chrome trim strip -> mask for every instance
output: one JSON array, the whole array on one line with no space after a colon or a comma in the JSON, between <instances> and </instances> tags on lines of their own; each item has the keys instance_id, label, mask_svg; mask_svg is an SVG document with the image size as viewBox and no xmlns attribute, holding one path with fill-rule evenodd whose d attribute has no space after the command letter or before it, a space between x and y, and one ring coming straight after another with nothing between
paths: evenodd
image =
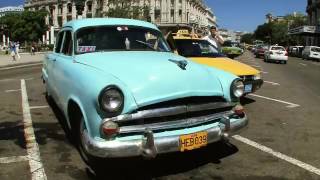
<instances>
[{"instance_id":1,"label":"chrome trim strip","mask_svg":"<svg viewBox=\"0 0 320 180\"><path fill-rule=\"evenodd\" d=\"M134 120L149 118L160 117L170 116L190 112L194 112L207 110L211 110L221 108L233 107L235 103L225 102L213 102L215 103L211 103L196 105L184 105L172 107L164 108L153 109L140 111L130 114L125 114L110 118L106 118L102 121L101 125L102 124L107 121L113 121L119 123Z\"/></svg>"},{"instance_id":2,"label":"chrome trim strip","mask_svg":"<svg viewBox=\"0 0 320 180\"><path fill-rule=\"evenodd\" d=\"M225 111L227 112L223 112L204 116L188 118L180 120L167 121L163 122L149 124L137 125L125 126L121 126L119 132L120 134L131 133L136 133L143 132L148 129L149 130L153 131L158 130L167 130L181 128L187 128L193 126L220 119L227 117L233 114L233 111Z\"/></svg>"}]
</instances>

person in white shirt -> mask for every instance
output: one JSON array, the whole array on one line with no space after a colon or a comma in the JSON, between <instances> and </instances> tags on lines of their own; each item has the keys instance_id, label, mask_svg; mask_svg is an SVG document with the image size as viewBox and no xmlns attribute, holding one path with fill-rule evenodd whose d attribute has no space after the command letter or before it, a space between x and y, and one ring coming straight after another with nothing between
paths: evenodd
<instances>
[{"instance_id":1,"label":"person in white shirt","mask_svg":"<svg viewBox=\"0 0 320 180\"><path fill-rule=\"evenodd\" d=\"M215 26L211 26L210 29L210 34L204 37L203 39L208 41L209 42L213 45L219 50L221 49L221 45L223 45L224 41L223 37L219 34L217 28Z\"/></svg>"},{"instance_id":2,"label":"person in white shirt","mask_svg":"<svg viewBox=\"0 0 320 180\"><path fill-rule=\"evenodd\" d=\"M19 48L20 47L20 43L18 42L17 41L15 45L16 49L16 52L15 52L18 58L19 59L20 59Z\"/></svg>"}]
</instances>

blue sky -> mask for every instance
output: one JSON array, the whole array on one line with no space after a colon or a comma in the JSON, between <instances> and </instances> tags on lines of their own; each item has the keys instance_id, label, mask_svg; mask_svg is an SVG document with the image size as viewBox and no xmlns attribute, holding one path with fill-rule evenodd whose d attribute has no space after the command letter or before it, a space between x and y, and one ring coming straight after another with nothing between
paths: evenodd
<instances>
[{"instance_id":1,"label":"blue sky","mask_svg":"<svg viewBox=\"0 0 320 180\"><path fill-rule=\"evenodd\" d=\"M305 15L306 4L307 6L307 0L204 0L209 7L213 9L214 13L217 17L217 22L220 28L226 28L232 30L247 31L252 32L256 29L257 25L263 24L265 21L265 15L269 12L276 16L282 16L294 12L294 11L304 13ZM0 7L12 5L22 5L24 2L24 0L0 0Z\"/></svg>"},{"instance_id":2,"label":"blue sky","mask_svg":"<svg viewBox=\"0 0 320 180\"><path fill-rule=\"evenodd\" d=\"M214 13L217 17L217 22L220 28L227 28L225 29L244 31L253 32L257 26L265 22L265 16L267 13L271 13L275 16L283 16L291 13L295 11L305 14L307 4L307 0L205 0L206 4L212 9Z\"/></svg>"}]
</instances>

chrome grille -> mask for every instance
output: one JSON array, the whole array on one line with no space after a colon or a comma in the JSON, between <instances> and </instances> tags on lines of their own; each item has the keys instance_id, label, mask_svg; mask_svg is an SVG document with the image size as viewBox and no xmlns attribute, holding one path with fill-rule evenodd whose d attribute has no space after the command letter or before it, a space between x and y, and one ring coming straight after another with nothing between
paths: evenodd
<instances>
[{"instance_id":1,"label":"chrome grille","mask_svg":"<svg viewBox=\"0 0 320 180\"><path fill-rule=\"evenodd\" d=\"M130 114L126 114L111 118L105 119L105 121L110 120L117 122L120 128L119 134L136 133L144 133L147 129L155 132L159 131L163 131L173 129L185 128L199 125L209 123L213 121L219 121L223 116L227 116L233 113L232 110L234 104L227 101L221 97L190 97L188 98L178 99L176 100L159 103L139 108L138 110Z\"/></svg>"}]
</instances>

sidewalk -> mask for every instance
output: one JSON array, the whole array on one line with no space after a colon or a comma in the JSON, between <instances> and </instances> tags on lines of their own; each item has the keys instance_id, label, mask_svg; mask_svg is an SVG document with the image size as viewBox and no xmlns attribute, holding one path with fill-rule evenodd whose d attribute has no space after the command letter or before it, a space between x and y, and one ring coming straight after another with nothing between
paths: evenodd
<instances>
[{"instance_id":1,"label":"sidewalk","mask_svg":"<svg viewBox=\"0 0 320 180\"><path fill-rule=\"evenodd\" d=\"M41 63L45 57L45 54L43 53L38 53L36 54L31 56L30 54L20 54L20 59L17 58L17 55L16 57L16 61L12 61L12 57L9 55L0 55L0 67L14 66L27 64L36 63Z\"/></svg>"}]
</instances>

